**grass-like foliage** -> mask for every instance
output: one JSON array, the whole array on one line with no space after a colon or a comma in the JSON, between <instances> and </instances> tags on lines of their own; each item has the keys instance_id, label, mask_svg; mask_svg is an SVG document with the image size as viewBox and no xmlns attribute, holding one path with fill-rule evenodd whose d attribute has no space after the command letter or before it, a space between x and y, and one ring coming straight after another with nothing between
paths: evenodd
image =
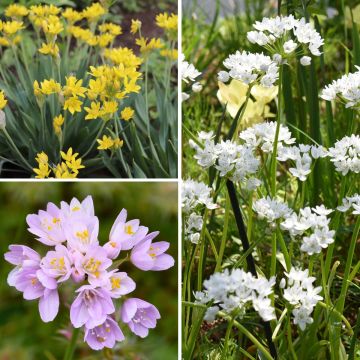
<instances>
[{"instance_id":1,"label":"grass-like foliage","mask_svg":"<svg viewBox=\"0 0 360 360\"><path fill-rule=\"evenodd\" d=\"M38 178L111 177L175 177L177 173L177 92L174 82L176 58L177 18L175 14L161 13L147 20L150 26L155 25L161 37L152 37L143 32L141 20L134 18L124 30L117 22L119 18L110 12L110 1L88 5L82 11L69 7L50 5L34 5L27 7L20 5L9 5L1 15L0 30L1 61L0 68L1 133L0 138L1 176L34 176Z\"/></svg>"},{"instance_id":2,"label":"grass-like foliage","mask_svg":"<svg viewBox=\"0 0 360 360\"><path fill-rule=\"evenodd\" d=\"M341 8L329 7L330 2L296 1L265 2L260 1L244 1L231 11L216 1L211 15L189 0L184 8L183 31L183 60L181 66L183 85L183 236L182 330L184 359L229 359L354 360L360 357L359 329L360 263L359 249L360 209L360 141L359 130L360 108L360 72L359 7L341 1Z\"/></svg>"}]
</instances>

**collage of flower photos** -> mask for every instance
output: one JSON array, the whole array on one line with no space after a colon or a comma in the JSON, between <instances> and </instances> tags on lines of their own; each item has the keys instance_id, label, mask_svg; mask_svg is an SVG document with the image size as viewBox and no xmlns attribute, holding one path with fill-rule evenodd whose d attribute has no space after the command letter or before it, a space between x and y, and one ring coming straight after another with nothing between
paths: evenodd
<instances>
[{"instance_id":1,"label":"collage of flower photos","mask_svg":"<svg viewBox=\"0 0 360 360\"><path fill-rule=\"evenodd\" d=\"M360 0L0 0L0 297L0 360L360 360Z\"/></svg>"}]
</instances>

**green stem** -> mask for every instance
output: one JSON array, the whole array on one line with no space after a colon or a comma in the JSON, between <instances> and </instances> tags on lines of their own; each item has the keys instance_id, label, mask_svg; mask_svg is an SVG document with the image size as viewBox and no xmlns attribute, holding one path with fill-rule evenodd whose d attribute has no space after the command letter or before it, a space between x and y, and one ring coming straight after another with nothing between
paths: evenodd
<instances>
[{"instance_id":1,"label":"green stem","mask_svg":"<svg viewBox=\"0 0 360 360\"><path fill-rule=\"evenodd\" d=\"M276 181L277 159L276 161L277 153L278 141L280 129L281 119L281 107L282 85L282 80L283 68L281 64L279 68L278 90L278 94L277 115L277 120L275 137L274 141L272 157L271 162L271 193L272 197L275 197L276 193Z\"/></svg>"},{"instance_id":2,"label":"green stem","mask_svg":"<svg viewBox=\"0 0 360 360\"><path fill-rule=\"evenodd\" d=\"M81 157L84 158L89 154L95 145L98 139L102 133L105 126L106 122L102 120L102 124L97 134L94 139L94 140L88 149Z\"/></svg>"},{"instance_id":3,"label":"green stem","mask_svg":"<svg viewBox=\"0 0 360 360\"><path fill-rule=\"evenodd\" d=\"M150 117L149 113L148 94L148 59L146 59L145 64L145 110L147 114L147 128L148 136L150 139Z\"/></svg>"},{"instance_id":4,"label":"green stem","mask_svg":"<svg viewBox=\"0 0 360 360\"><path fill-rule=\"evenodd\" d=\"M233 326L234 318L233 316L232 318L229 322L227 328L224 341L224 346L221 357L221 360L225 360L227 359L228 345L229 340L231 331Z\"/></svg>"},{"instance_id":5,"label":"green stem","mask_svg":"<svg viewBox=\"0 0 360 360\"><path fill-rule=\"evenodd\" d=\"M80 328L74 328L73 330L71 339L69 344L66 350L66 352L64 356L64 360L72 360L75 351L77 339L80 331Z\"/></svg>"}]
</instances>

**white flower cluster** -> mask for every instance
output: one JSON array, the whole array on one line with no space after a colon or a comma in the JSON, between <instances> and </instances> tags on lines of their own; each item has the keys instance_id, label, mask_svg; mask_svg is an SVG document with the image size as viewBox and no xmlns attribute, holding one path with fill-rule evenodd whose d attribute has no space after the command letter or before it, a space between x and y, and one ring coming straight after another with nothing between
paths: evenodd
<instances>
[{"instance_id":1,"label":"white flower cluster","mask_svg":"<svg viewBox=\"0 0 360 360\"><path fill-rule=\"evenodd\" d=\"M246 84L260 83L263 87L273 87L279 76L279 68L277 63L273 61L270 57L263 54L243 52L238 51L234 54L231 54L223 63L225 67L230 71L226 72L224 71L219 72L218 76L219 80L225 82L230 78L241 81Z\"/></svg>"},{"instance_id":2,"label":"white flower cluster","mask_svg":"<svg viewBox=\"0 0 360 360\"><path fill-rule=\"evenodd\" d=\"M301 236L307 233L302 239L301 251L305 252L310 255L317 253L320 253L323 248L327 248L329 244L334 242L335 231L329 229L330 219L327 217L334 211L326 208L322 205L314 208L306 207L300 210L299 214L293 213L284 220L280 225L281 228L288 231L291 237Z\"/></svg>"},{"instance_id":3,"label":"white flower cluster","mask_svg":"<svg viewBox=\"0 0 360 360\"><path fill-rule=\"evenodd\" d=\"M295 163L295 167L289 168L289 172L295 177L302 181L306 181L307 177L311 172L312 159L316 159L321 158L328 156L328 152L324 147L311 145L299 144L298 146L284 147L280 148L278 152L277 159L283 162L289 160L293 160Z\"/></svg>"},{"instance_id":4,"label":"white flower cluster","mask_svg":"<svg viewBox=\"0 0 360 360\"><path fill-rule=\"evenodd\" d=\"M288 205L281 201L272 198L268 196L266 198L262 198L254 202L253 206L253 210L258 214L260 218L265 218L269 223L274 224L277 219L289 217L292 213L292 209L289 208Z\"/></svg>"},{"instance_id":5,"label":"white flower cluster","mask_svg":"<svg viewBox=\"0 0 360 360\"><path fill-rule=\"evenodd\" d=\"M198 82L196 80L197 77L201 75L201 72L196 69L194 65L186 61L185 58L184 54L181 54L180 59L180 70L182 81L183 81L188 84L189 82L193 82L192 87L192 91L196 92L200 92L202 89L202 85ZM188 93L183 92L182 95L182 100L186 100L190 97Z\"/></svg>"},{"instance_id":6,"label":"white flower cluster","mask_svg":"<svg viewBox=\"0 0 360 360\"><path fill-rule=\"evenodd\" d=\"M292 268L289 273L286 273L287 279L283 278L280 283L281 288L285 288L283 296L293 307L292 313L294 317L294 324L297 324L301 330L305 330L307 324L311 324L313 320L311 316L312 312L318 301L324 299L319 294L323 287L314 287L313 282L317 279L314 277L309 277L309 273L307 269L303 270Z\"/></svg>"},{"instance_id":7,"label":"white flower cluster","mask_svg":"<svg viewBox=\"0 0 360 360\"><path fill-rule=\"evenodd\" d=\"M213 201L210 195L211 191L211 188L206 186L204 183L191 180L187 180L183 182L182 187L181 195L182 207L185 214L185 238L189 240L193 243L198 243L200 236L200 232L203 226L203 221L202 216L198 215L199 207L204 206L209 209L213 209L217 208L217 205L213 203Z\"/></svg>"},{"instance_id":8,"label":"white flower cluster","mask_svg":"<svg viewBox=\"0 0 360 360\"><path fill-rule=\"evenodd\" d=\"M357 173L360 173L360 136L352 134L351 136L346 136L340 140L335 143L334 147L329 149L329 155L330 159L334 164L337 171L342 173L342 175L346 175L350 171ZM359 89L359 96L360 94L360 87Z\"/></svg>"},{"instance_id":9,"label":"white flower cluster","mask_svg":"<svg viewBox=\"0 0 360 360\"><path fill-rule=\"evenodd\" d=\"M331 101L337 99L341 102L345 104L346 108L353 107L360 107L360 67L356 66L358 71L344 75L339 79L335 80L324 88L320 96L323 100Z\"/></svg>"},{"instance_id":10,"label":"white flower cluster","mask_svg":"<svg viewBox=\"0 0 360 360\"><path fill-rule=\"evenodd\" d=\"M342 212L346 212L351 208L353 208L352 214L355 215L360 215L360 195L356 193L354 195L346 197L342 200L342 205L338 206L337 209L337 210Z\"/></svg>"},{"instance_id":11,"label":"white flower cluster","mask_svg":"<svg viewBox=\"0 0 360 360\"><path fill-rule=\"evenodd\" d=\"M240 316L245 313L247 307L252 306L259 314L264 321L268 321L276 318L274 309L271 305L271 301L269 296L273 291L273 287L275 283L275 277L271 277L269 281L265 278L255 278L252 274L240 269L234 269L230 272L227 268L224 272L212 274L209 279L204 281L204 291L195 293L196 303L206 304L212 301L213 305L207 311L204 319L208 321L213 321L216 315L220 309L231 314L234 310L238 311Z\"/></svg>"},{"instance_id":12,"label":"white flower cluster","mask_svg":"<svg viewBox=\"0 0 360 360\"><path fill-rule=\"evenodd\" d=\"M251 177L249 177L257 172L260 162L254 154L253 147L245 145L239 145L229 140L215 144L212 133L201 133L199 136L201 140L204 140L203 148L192 142L189 144L195 149L196 153L194 157L202 168L207 168L214 165L219 172L221 177L228 176L232 181L243 182L247 181L245 186L248 190L252 190L260 185L260 181Z\"/></svg>"},{"instance_id":13,"label":"white flower cluster","mask_svg":"<svg viewBox=\"0 0 360 360\"><path fill-rule=\"evenodd\" d=\"M310 23L306 23L306 19L302 18L299 20L290 15L290 16L270 18L263 18L262 21L256 21L253 27L258 31L251 31L247 33L247 37L250 42L263 46L275 55L287 58L294 55L296 52L301 55L307 53L308 50L312 55L317 56L321 55L319 48L324 44L324 41L318 32L313 27ZM300 61L301 65L306 66L311 63L311 58L308 56L303 56ZM280 48L280 54L278 54Z\"/></svg>"}]
</instances>

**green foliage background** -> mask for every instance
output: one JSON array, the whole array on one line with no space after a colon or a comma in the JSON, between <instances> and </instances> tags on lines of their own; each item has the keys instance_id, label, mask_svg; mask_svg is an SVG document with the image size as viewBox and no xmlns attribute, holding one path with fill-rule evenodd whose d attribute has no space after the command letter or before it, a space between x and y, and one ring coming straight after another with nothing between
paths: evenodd
<instances>
[{"instance_id":1,"label":"green foliage background","mask_svg":"<svg viewBox=\"0 0 360 360\"><path fill-rule=\"evenodd\" d=\"M177 186L173 183L96 183L92 182L70 183L51 182L53 183L0 183L0 197L2 201L0 208L0 230L1 234L0 253L0 359L33 360L47 359L51 360L62 359L68 342L58 331L67 329L69 322L69 309L64 306L64 299L69 306L74 297L73 288L62 288L60 292L61 302L59 314L52 323L43 323L40 318L36 301L27 301L22 298L22 294L7 285L6 278L12 266L4 261L3 255L10 244L23 244L33 248L43 255L48 248L39 242L28 232L25 219L27 214L36 212L40 209L44 209L49 201L59 204L61 200L68 201L75 195L79 200L90 194L94 198L95 214L99 217L100 227L99 239L100 243L106 242L112 225L118 213L125 207L128 211L128 219L140 219L141 224L149 227L149 231L159 230L160 234L157 239L171 242L169 253L177 260ZM127 339L112 353L94 352L83 343L81 334L74 359L164 359L171 360L177 358L177 261L176 266L165 272L143 272L137 269L130 263L126 263L121 266L137 283L137 288L131 295L148 301L157 306L162 316L156 329L152 330L146 339L135 338L122 323L119 324Z\"/></svg>"}]
</instances>

